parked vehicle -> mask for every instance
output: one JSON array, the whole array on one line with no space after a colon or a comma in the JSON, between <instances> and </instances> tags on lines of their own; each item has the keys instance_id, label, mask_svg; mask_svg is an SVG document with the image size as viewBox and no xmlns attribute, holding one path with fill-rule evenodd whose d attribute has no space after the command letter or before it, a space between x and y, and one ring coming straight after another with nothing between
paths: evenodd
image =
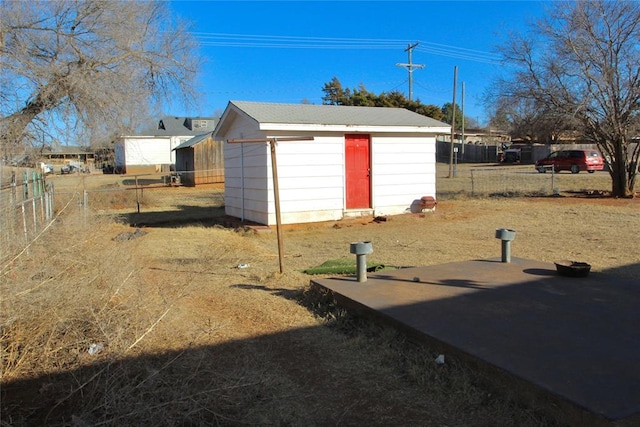
<instances>
[{"instance_id":1,"label":"parked vehicle","mask_svg":"<svg viewBox=\"0 0 640 427\"><path fill-rule=\"evenodd\" d=\"M502 162L507 163L519 163L521 160L521 149L519 148L509 148L504 151L502 158Z\"/></svg>"},{"instance_id":2,"label":"parked vehicle","mask_svg":"<svg viewBox=\"0 0 640 427\"><path fill-rule=\"evenodd\" d=\"M552 167L555 172L566 170L576 174L582 171L586 171L590 173L604 169L604 163L602 155L596 149L573 149L571 150L563 150L552 152L546 157L537 161L535 167L538 172L543 173Z\"/></svg>"},{"instance_id":3,"label":"parked vehicle","mask_svg":"<svg viewBox=\"0 0 640 427\"><path fill-rule=\"evenodd\" d=\"M81 163L75 162L71 162L61 167L61 174L69 174L76 173L87 172L87 170Z\"/></svg>"},{"instance_id":4,"label":"parked vehicle","mask_svg":"<svg viewBox=\"0 0 640 427\"><path fill-rule=\"evenodd\" d=\"M75 166L67 164L68 165L63 165L61 168L61 174L69 174L77 172L77 170L75 167Z\"/></svg>"},{"instance_id":5,"label":"parked vehicle","mask_svg":"<svg viewBox=\"0 0 640 427\"><path fill-rule=\"evenodd\" d=\"M41 170L44 175L51 174L53 173L53 165L51 164L47 164L43 162L40 162L40 166Z\"/></svg>"}]
</instances>

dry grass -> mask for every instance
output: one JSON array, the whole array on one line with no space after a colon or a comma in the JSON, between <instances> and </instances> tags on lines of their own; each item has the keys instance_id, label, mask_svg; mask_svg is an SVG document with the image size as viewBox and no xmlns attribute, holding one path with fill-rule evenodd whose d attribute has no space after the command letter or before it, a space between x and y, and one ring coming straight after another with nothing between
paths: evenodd
<instances>
[{"instance_id":1,"label":"dry grass","mask_svg":"<svg viewBox=\"0 0 640 427\"><path fill-rule=\"evenodd\" d=\"M198 225L171 226L156 214L155 223L136 235L128 224L95 214L85 222L77 213L62 216L44 238L34 242L29 252L2 268L0 329L2 372L2 422L6 425L237 425L241 424L302 425L438 425L461 426L502 425L533 426L554 424L540 408L515 404L509 391L488 389L481 375L454 359L439 367L434 350L414 345L395 331L349 315L325 296L311 291L302 270L349 254L349 241L372 240L375 249L370 261L387 265L408 266L499 256L500 248L493 237L494 229L506 227L518 230L512 248L513 256L549 261L566 257L588 261L594 269L638 277L640 261L634 250L640 230L640 201L578 198L497 198L469 199L459 196L441 200L435 213L426 215L401 215L379 224L368 219L285 227L285 274L278 274L276 234ZM187 189L173 193L182 200L198 195ZM88 351L92 344L100 344L103 350L91 356Z\"/></svg>"}]
</instances>

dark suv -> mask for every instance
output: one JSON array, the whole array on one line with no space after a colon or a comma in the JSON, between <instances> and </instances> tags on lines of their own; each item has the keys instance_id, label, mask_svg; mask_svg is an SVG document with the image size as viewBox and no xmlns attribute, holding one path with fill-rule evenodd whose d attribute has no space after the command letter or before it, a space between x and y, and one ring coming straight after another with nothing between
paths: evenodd
<instances>
[{"instance_id":1,"label":"dark suv","mask_svg":"<svg viewBox=\"0 0 640 427\"><path fill-rule=\"evenodd\" d=\"M551 153L546 157L537 161L535 166L539 173L544 173L552 167L555 172L565 170L570 171L575 174L581 171L588 171L590 174L597 170L604 170L604 165L603 158L597 150L593 149L574 149L570 150L562 150Z\"/></svg>"}]
</instances>

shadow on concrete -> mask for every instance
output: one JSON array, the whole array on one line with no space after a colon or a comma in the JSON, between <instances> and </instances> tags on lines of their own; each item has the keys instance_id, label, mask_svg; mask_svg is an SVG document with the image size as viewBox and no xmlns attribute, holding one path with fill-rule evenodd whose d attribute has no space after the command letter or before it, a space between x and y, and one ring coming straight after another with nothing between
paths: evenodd
<instances>
[{"instance_id":1,"label":"shadow on concrete","mask_svg":"<svg viewBox=\"0 0 640 427\"><path fill-rule=\"evenodd\" d=\"M447 354L464 359L495 379L501 378L502 385L516 389L528 400L543 402L546 407L558 409L555 416L571 425L595 425L616 422L630 425L640 421L640 335L640 281L609 273L591 273L587 278L568 278L557 275L550 264L518 259L511 263L487 262L480 260L400 270L388 275L371 274L366 282L359 283L353 278L320 279L312 280L313 285L330 291L341 304L398 328L417 340L440 348Z\"/></svg>"}]
</instances>

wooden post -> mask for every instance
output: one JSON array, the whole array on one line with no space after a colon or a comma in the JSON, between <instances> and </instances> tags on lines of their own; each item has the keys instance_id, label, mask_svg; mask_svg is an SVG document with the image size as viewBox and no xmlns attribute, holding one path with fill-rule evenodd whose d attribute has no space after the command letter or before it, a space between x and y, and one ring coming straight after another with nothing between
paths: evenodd
<instances>
[{"instance_id":1,"label":"wooden post","mask_svg":"<svg viewBox=\"0 0 640 427\"><path fill-rule=\"evenodd\" d=\"M454 73L453 92L452 111L451 134L450 158L449 161L449 173L448 178L456 177L453 169L453 161L455 141L454 142L455 136L455 122L456 100L457 73L457 66L454 66Z\"/></svg>"},{"instance_id":2,"label":"wooden post","mask_svg":"<svg viewBox=\"0 0 640 427\"><path fill-rule=\"evenodd\" d=\"M28 248L29 246L29 240L27 224L26 215L25 205L25 201L24 200L21 204L21 209L23 224L23 228L25 240L26 247Z\"/></svg>"},{"instance_id":3,"label":"wooden post","mask_svg":"<svg viewBox=\"0 0 640 427\"><path fill-rule=\"evenodd\" d=\"M28 195L29 191L28 186L28 172L26 171L24 171L23 176L23 200L29 199L28 198L29 196Z\"/></svg>"},{"instance_id":4,"label":"wooden post","mask_svg":"<svg viewBox=\"0 0 640 427\"><path fill-rule=\"evenodd\" d=\"M140 211L140 204L138 192L138 177L139 176L135 175L135 192L136 196L137 212L139 215Z\"/></svg>"},{"instance_id":5,"label":"wooden post","mask_svg":"<svg viewBox=\"0 0 640 427\"><path fill-rule=\"evenodd\" d=\"M274 196L276 219L276 223L278 246L279 269L280 273L283 273L283 243L281 225L281 214L279 192L277 169L276 152L276 144L277 140L275 138L269 143L270 147L272 167L272 174L274 190Z\"/></svg>"},{"instance_id":6,"label":"wooden post","mask_svg":"<svg viewBox=\"0 0 640 427\"><path fill-rule=\"evenodd\" d=\"M299 141L314 140L314 137L288 137L284 138L275 138L253 139L231 139L226 141L229 143L268 143L270 146L271 159L272 165L272 175L274 190L274 198L276 214L276 223L278 246L279 272L283 274L283 260L284 256L283 251L283 240L281 226L281 215L279 191L278 180L276 156L276 148L275 146L278 141Z\"/></svg>"}]
</instances>

